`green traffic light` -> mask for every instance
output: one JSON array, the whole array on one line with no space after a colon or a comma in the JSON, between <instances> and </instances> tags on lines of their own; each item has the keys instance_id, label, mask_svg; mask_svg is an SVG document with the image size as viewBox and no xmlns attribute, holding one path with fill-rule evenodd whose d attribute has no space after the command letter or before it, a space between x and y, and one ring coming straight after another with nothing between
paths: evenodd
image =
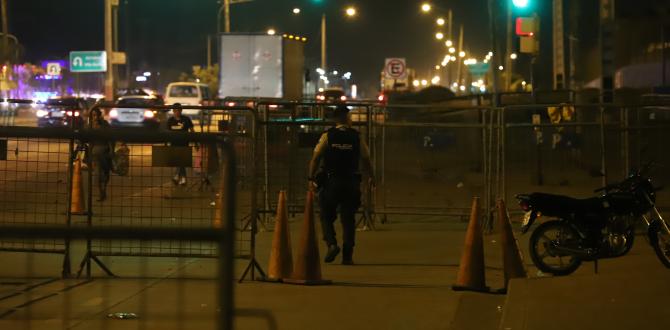
<instances>
[{"instance_id":1,"label":"green traffic light","mask_svg":"<svg viewBox=\"0 0 670 330\"><path fill-rule=\"evenodd\" d=\"M515 7L520 8L524 8L528 6L529 2L529 0L512 0L513 3Z\"/></svg>"}]
</instances>

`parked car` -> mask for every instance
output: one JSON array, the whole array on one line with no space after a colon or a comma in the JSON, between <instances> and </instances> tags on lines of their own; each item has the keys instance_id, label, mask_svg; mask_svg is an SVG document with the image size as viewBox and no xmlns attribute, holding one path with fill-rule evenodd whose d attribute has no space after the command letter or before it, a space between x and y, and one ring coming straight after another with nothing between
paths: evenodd
<instances>
[{"instance_id":1,"label":"parked car","mask_svg":"<svg viewBox=\"0 0 670 330\"><path fill-rule=\"evenodd\" d=\"M35 112L38 118L38 127L63 127L67 126L82 127L85 122L85 118L87 114L87 109L86 100L82 98L70 97L65 97L61 98L56 98L48 99L42 107Z\"/></svg>"},{"instance_id":2,"label":"parked car","mask_svg":"<svg viewBox=\"0 0 670 330\"><path fill-rule=\"evenodd\" d=\"M110 125L114 127L134 127L159 128L159 117L156 110L150 108L153 106L159 106L163 105L163 101L154 96L144 95L131 95L120 97L117 101L117 105L124 107L114 108L109 110L108 118Z\"/></svg>"},{"instance_id":3,"label":"parked car","mask_svg":"<svg viewBox=\"0 0 670 330\"><path fill-rule=\"evenodd\" d=\"M174 82L167 85L165 96L165 104L169 105L177 103L184 105L213 105L214 102L208 85L202 83L188 82ZM197 109L183 109L182 114L196 119L200 118L201 111Z\"/></svg>"},{"instance_id":4,"label":"parked car","mask_svg":"<svg viewBox=\"0 0 670 330\"><path fill-rule=\"evenodd\" d=\"M330 88L320 92L316 95L317 102L334 103L342 103L346 102L347 98L344 91L338 88Z\"/></svg>"}]
</instances>

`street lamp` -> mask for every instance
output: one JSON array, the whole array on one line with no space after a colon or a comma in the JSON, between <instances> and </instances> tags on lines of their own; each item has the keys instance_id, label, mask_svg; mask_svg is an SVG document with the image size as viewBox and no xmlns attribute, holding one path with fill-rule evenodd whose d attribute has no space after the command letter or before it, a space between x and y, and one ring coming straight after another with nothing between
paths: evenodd
<instances>
[{"instance_id":1,"label":"street lamp","mask_svg":"<svg viewBox=\"0 0 670 330\"><path fill-rule=\"evenodd\" d=\"M438 26L443 26L445 23L445 19L441 17L437 19L436 22Z\"/></svg>"},{"instance_id":2,"label":"street lamp","mask_svg":"<svg viewBox=\"0 0 670 330\"><path fill-rule=\"evenodd\" d=\"M423 3L421 6L421 8L422 12L427 13L431 11L432 9L432 8L431 4L427 3Z\"/></svg>"},{"instance_id":3,"label":"street lamp","mask_svg":"<svg viewBox=\"0 0 670 330\"><path fill-rule=\"evenodd\" d=\"M229 33L230 31L230 5L244 3L254 1L252 0L221 0L220 3L221 5L218 11L217 18L217 32L220 32L221 26L221 15L224 14L224 32Z\"/></svg>"},{"instance_id":4,"label":"street lamp","mask_svg":"<svg viewBox=\"0 0 670 330\"><path fill-rule=\"evenodd\" d=\"M326 54L327 48L327 24L326 15L324 11L321 20L321 66L325 71L327 68L327 58ZM350 6L345 9L346 16L350 18L354 18L358 13L356 7ZM299 8L294 8L293 12L296 14L296 9ZM300 11L298 9L298 14Z\"/></svg>"},{"instance_id":5,"label":"street lamp","mask_svg":"<svg viewBox=\"0 0 670 330\"><path fill-rule=\"evenodd\" d=\"M511 55L510 53L510 59L515 60L519 57L518 56L516 53L512 53Z\"/></svg>"},{"instance_id":6,"label":"street lamp","mask_svg":"<svg viewBox=\"0 0 670 330\"><path fill-rule=\"evenodd\" d=\"M267 30L267 34L270 35L274 35L276 34L276 30L272 28L270 28Z\"/></svg>"},{"instance_id":7,"label":"street lamp","mask_svg":"<svg viewBox=\"0 0 670 330\"><path fill-rule=\"evenodd\" d=\"M444 34L442 32L438 32L435 34L435 38L438 40L442 40L444 38Z\"/></svg>"},{"instance_id":8,"label":"street lamp","mask_svg":"<svg viewBox=\"0 0 670 330\"><path fill-rule=\"evenodd\" d=\"M296 7L297 8L295 8L292 10L293 14L297 15L301 13L301 9Z\"/></svg>"},{"instance_id":9,"label":"street lamp","mask_svg":"<svg viewBox=\"0 0 670 330\"><path fill-rule=\"evenodd\" d=\"M447 47L451 47L453 46L453 42L451 40L447 40L445 43L445 44Z\"/></svg>"}]
</instances>

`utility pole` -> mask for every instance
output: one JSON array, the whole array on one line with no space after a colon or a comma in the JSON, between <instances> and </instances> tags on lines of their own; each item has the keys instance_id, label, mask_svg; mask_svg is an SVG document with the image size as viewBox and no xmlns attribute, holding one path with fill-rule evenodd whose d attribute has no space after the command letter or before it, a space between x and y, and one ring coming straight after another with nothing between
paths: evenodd
<instances>
[{"instance_id":1,"label":"utility pole","mask_svg":"<svg viewBox=\"0 0 670 330\"><path fill-rule=\"evenodd\" d=\"M453 40L453 13L451 9L449 9L448 12L448 40Z\"/></svg>"},{"instance_id":2,"label":"utility pole","mask_svg":"<svg viewBox=\"0 0 670 330\"><path fill-rule=\"evenodd\" d=\"M207 35L207 57L206 55L207 61L207 66L209 69L212 65L211 52L211 35Z\"/></svg>"},{"instance_id":3,"label":"utility pole","mask_svg":"<svg viewBox=\"0 0 670 330\"><path fill-rule=\"evenodd\" d=\"M500 62L500 55L497 49L497 26L496 22L497 14L495 8L496 4L496 0L488 0L488 4L489 24L491 40L491 51L494 51L491 61L493 65L491 65L492 75L492 106L497 108L498 104L498 78L499 74L497 69Z\"/></svg>"},{"instance_id":4,"label":"utility pole","mask_svg":"<svg viewBox=\"0 0 670 330\"><path fill-rule=\"evenodd\" d=\"M460 54L462 50L463 52L464 32L464 28L462 24L461 23L460 28L458 44L458 48L456 56L458 62L457 69L457 82L459 86L459 90L462 83L461 84L462 76L462 68L464 64L463 63L464 59L460 57Z\"/></svg>"},{"instance_id":5,"label":"utility pole","mask_svg":"<svg viewBox=\"0 0 670 330\"><path fill-rule=\"evenodd\" d=\"M113 16L113 8L119 4L119 0L105 0L104 19L104 27L105 47L107 66L105 77L104 89L105 95L105 99L109 101L113 100L114 94L114 75L113 60L114 52L113 45L114 47L113 24L114 23Z\"/></svg>"},{"instance_id":6,"label":"utility pole","mask_svg":"<svg viewBox=\"0 0 670 330\"><path fill-rule=\"evenodd\" d=\"M326 73L327 75L327 71L326 42L326 17L325 12L322 16L321 25L321 67Z\"/></svg>"},{"instance_id":7,"label":"utility pole","mask_svg":"<svg viewBox=\"0 0 670 330\"><path fill-rule=\"evenodd\" d=\"M125 36L125 45L124 50L127 55L125 67L125 74L127 82L127 86L126 87L130 88L132 84L131 76L130 57L130 32L131 28L130 21L130 12L129 1L125 0L124 5L124 14Z\"/></svg>"},{"instance_id":8,"label":"utility pole","mask_svg":"<svg viewBox=\"0 0 670 330\"><path fill-rule=\"evenodd\" d=\"M558 90L566 88L566 83L565 48L564 7L563 0L554 0L553 7L553 67L553 87Z\"/></svg>"},{"instance_id":9,"label":"utility pole","mask_svg":"<svg viewBox=\"0 0 670 330\"><path fill-rule=\"evenodd\" d=\"M2 31L3 35L2 40L2 57L3 63L7 63L9 60L8 53L9 55L8 42L9 33L8 28L7 2L7 0L1 0L0 5L1 5L2 25Z\"/></svg>"},{"instance_id":10,"label":"utility pole","mask_svg":"<svg viewBox=\"0 0 670 330\"><path fill-rule=\"evenodd\" d=\"M511 87L512 79L512 60L510 56L512 54L513 42L513 33L512 29L513 21L513 11L512 0L507 0L507 9L506 32L506 37L505 35L506 42L505 63L504 68L506 72L505 77L504 91L509 92ZM493 70L497 70L496 66Z\"/></svg>"},{"instance_id":11,"label":"utility pole","mask_svg":"<svg viewBox=\"0 0 670 330\"><path fill-rule=\"evenodd\" d=\"M224 32L226 33L230 33L230 0L223 0L224 8L224 22L225 27Z\"/></svg>"},{"instance_id":12,"label":"utility pole","mask_svg":"<svg viewBox=\"0 0 670 330\"><path fill-rule=\"evenodd\" d=\"M613 101L613 97L614 81L613 77L614 73L614 30L615 0L600 0L600 46L601 68L601 102L605 103L609 103Z\"/></svg>"}]
</instances>

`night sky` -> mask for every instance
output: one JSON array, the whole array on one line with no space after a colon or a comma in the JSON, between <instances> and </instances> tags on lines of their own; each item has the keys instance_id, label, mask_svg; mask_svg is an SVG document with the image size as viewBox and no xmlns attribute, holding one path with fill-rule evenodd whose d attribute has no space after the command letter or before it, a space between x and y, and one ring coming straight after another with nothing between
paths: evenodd
<instances>
[{"instance_id":1,"label":"night sky","mask_svg":"<svg viewBox=\"0 0 670 330\"><path fill-rule=\"evenodd\" d=\"M425 76L431 67L438 63L445 51L444 43L438 43L434 38L436 13L428 17L420 13L418 0L360 0L356 1L324 0L319 4L312 0L256 0L232 6L232 32L262 32L272 25L281 33L299 34L307 37L307 64L316 67L319 62L319 28L321 12L326 12L328 19L329 68L352 72L354 81L367 90L377 88L385 57L406 57L409 65ZM218 6L217 0L120 0L120 49L128 53L133 71L160 70L166 80L175 79L180 72L190 71L191 65L206 64L206 35L215 33ZM10 33L15 34L26 49L25 59L32 62L57 58L66 58L70 50L103 50L103 0L8 0ZM489 50L488 25L486 0L451 1L441 0L432 3L447 10L450 5L454 13L454 33L458 32L458 25L465 24L465 47L480 58ZM350 4L357 7L359 14L354 20L344 18L344 7ZM297 17L290 12L293 7L301 7L303 12Z\"/></svg>"}]
</instances>

